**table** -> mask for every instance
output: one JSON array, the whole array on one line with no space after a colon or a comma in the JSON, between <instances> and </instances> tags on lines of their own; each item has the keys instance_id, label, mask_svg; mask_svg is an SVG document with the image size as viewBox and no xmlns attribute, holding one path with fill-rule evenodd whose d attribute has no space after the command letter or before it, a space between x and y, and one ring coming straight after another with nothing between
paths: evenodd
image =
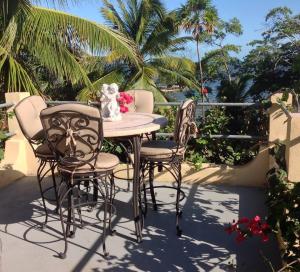
<instances>
[{"instance_id":1,"label":"table","mask_svg":"<svg viewBox=\"0 0 300 272\"><path fill-rule=\"evenodd\" d=\"M133 195L132 199L133 203L133 213L137 240L139 243L142 239L141 216L142 216L139 204L140 180L139 182L140 159L141 137L142 134L154 132L166 126L168 122L166 118L160 115L155 114L131 112L132 113L126 113L122 115L122 120L118 121L111 122L105 121L103 123L103 132L105 138L123 138L128 140L132 142L133 154Z\"/></svg>"}]
</instances>

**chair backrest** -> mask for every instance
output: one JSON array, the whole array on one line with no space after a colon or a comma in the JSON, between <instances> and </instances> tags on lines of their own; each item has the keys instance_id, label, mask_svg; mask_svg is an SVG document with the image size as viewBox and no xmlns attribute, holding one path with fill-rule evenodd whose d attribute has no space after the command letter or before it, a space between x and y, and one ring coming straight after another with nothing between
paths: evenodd
<instances>
[{"instance_id":1,"label":"chair backrest","mask_svg":"<svg viewBox=\"0 0 300 272\"><path fill-rule=\"evenodd\" d=\"M30 143L34 143L43 141L44 139L43 129L40 118L40 112L48 107L42 97L34 95L35 96L30 96L25 98L18 103L15 107L14 112L19 124L21 130Z\"/></svg>"},{"instance_id":2,"label":"chair backrest","mask_svg":"<svg viewBox=\"0 0 300 272\"><path fill-rule=\"evenodd\" d=\"M150 91L144 90L140 89L142 90L129 90L125 92L128 93L132 96L133 96L134 100L131 104L128 105L129 112L134 112L149 113L153 113L154 106L154 102L153 93Z\"/></svg>"},{"instance_id":3,"label":"chair backrest","mask_svg":"<svg viewBox=\"0 0 300 272\"><path fill-rule=\"evenodd\" d=\"M101 112L98 108L79 104L64 104L48 108L42 111L40 116L48 144L51 149L56 155L59 162L68 167L75 168L83 165L88 164L93 168L95 166L96 158L100 151L103 140L103 132Z\"/></svg>"},{"instance_id":4,"label":"chair backrest","mask_svg":"<svg viewBox=\"0 0 300 272\"><path fill-rule=\"evenodd\" d=\"M179 147L185 147L192 136L196 134L197 132L197 127L195 121L196 102L191 99L189 99L182 103L177 113L175 126L174 133L174 139L178 146Z\"/></svg>"}]
</instances>

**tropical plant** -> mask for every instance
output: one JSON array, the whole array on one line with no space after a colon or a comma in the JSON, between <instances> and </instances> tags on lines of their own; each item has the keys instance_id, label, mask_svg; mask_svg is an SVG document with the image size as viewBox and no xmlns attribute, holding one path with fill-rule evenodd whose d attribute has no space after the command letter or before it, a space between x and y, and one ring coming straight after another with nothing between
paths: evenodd
<instances>
[{"instance_id":1,"label":"tropical plant","mask_svg":"<svg viewBox=\"0 0 300 272\"><path fill-rule=\"evenodd\" d=\"M257 40L249 43L254 47L246 57L244 63L241 73L250 75L252 80L250 91L251 95L257 99L267 96L283 88L293 88L299 93L300 81L299 82L300 71L300 14L294 15L291 10L285 7L280 7L271 10L266 17L267 30L262 35L262 40Z\"/></svg>"},{"instance_id":2,"label":"tropical plant","mask_svg":"<svg viewBox=\"0 0 300 272\"><path fill-rule=\"evenodd\" d=\"M219 19L219 21L212 34L213 35L209 35L206 41L209 45L216 47L215 49L206 53L203 59L205 75L206 78L211 80L215 79L222 80L227 79L231 83L233 79L233 74L238 70L240 62L237 57L233 57L232 54L240 53L241 47L234 44L224 44L226 38L230 35L239 36L243 33L242 28L240 22L237 18L233 18L227 22Z\"/></svg>"},{"instance_id":3,"label":"tropical plant","mask_svg":"<svg viewBox=\"0 0 300 272\"><path fill-rule=\"evenodd\" d=\"M177 13L180 24L186 32L191 34L196 44L197 57L198 61L200 76L200 91L202 98L202 102L204 97L202 91L204 87L204 82L202 64L200 48L200 44L206 40L208 36L213 33L214 29L218 23L218 17L216 9L212 5L210 0L188 0L186 4L181 6Z\"/></svg>"},{"instance_id":4,"label":"tropical plant","mask_svg":"<svg viewBox=\"0 0 300 272\"><path fill-rule=\"evenodd\" d=\"M77 56L76 52L85 51L96 54L103 52L113 52L137 65L139 61L136 52L134 44L121 34L105 26L62 12L55 10L33 6L28 0L1 0L0 9L0 77L1 89L5 91L27 91L33 93L38 93L41 89L35 77L35 69L42 67L55 76L57 80L67 80L72 84L82 83L92 89L91 83ZM37 65L27 65L29 60ZM61 3L68 1L58 0L56 2Z\"/></svg>"},{"instance_id":5,"label":"tropical plant","mask_svg":"<svg viewBox=\"0 0 300 272\"><path fill-rule=\"evenodd\" d=\"M271 155L273 155L277 164L275 168L271 169L268 174L268 182L267 199L266 203L269 211L268 221L272 228L278 235L279 238L283 240L282 256L285 262L289 264L289 267L282 271L299 271L300 267L300 240L299 236L300 230L300 183L293 183L288 180L286 169L286 163L284 159L285 149L284 145L278 144L271 151Z\"/></svg>"},{"instance_id":6,"label":"tropical plant","mask_svg":"<svg viewBox=\"0 0 300 272\"><path fill-rule=\"evenodd\" d=\"M178 29L176 25L176 17L174 12L168 12L160 0L126 0L128 1L119 0L117 7L107 0L103 0L104 7L100 10L109 27L119 30L127 38L132 40L136 44L141 60L140 66L134 66L118 56L115 52L107 56L95 59L93 65L103 71L98 79L94 80L94 86L100 87L104 80L113 80L119 82L124 89L135 88L133 89L144 88L153 91L156 100L166 100L159 91L157 84L165 77L169 77L174 81L179 82L183 85L195 88L198 87L195 77L195 65L190 59L177 57L171 54L181 49L183 44L187 41L186 37L178 37ZM85 97L89 93L83 89L82 93Z\"/></svg>"}]
</instances>

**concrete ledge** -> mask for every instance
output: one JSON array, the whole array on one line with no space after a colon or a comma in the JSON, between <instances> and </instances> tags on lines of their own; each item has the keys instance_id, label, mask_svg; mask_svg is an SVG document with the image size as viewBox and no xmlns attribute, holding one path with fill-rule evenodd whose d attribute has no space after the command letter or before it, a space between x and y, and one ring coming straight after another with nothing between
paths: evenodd
<instances>
[{"instance_id":1,"label":"concrete ledge","mask_svg":"<svg viewBox=\"0 0 300 272\"><path fill-rule=\"evenodd\" d=\"M260 187L264 187L266 180L266 175L269 169L270 162L269 161L269 150L267 146L263 146L260 150L256 158L247 164L242 166L231 166L211 164L203 164L202 170L196 170L192 163L183 163L182 170L183 182L189 184L221 184L245 186ZM159 173L155 171L155 180L159 182L169 182L175 179L165 170ZM120 165L117 170L116 177L127 178L127 165ZM129 178L133 175L130 169Z\"/></svg>"}]
</instances>

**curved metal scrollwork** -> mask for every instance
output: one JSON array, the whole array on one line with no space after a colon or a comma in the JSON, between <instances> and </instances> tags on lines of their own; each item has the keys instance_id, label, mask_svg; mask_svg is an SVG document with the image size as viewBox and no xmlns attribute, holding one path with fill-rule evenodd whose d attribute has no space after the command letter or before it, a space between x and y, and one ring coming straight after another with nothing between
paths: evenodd
<instances>
[{"instance_id":1,"label":"curved metal scrollwork","mask_svg":"<svg viewBox=\"0 0 300 272\"><path fill-rule=\"evenodd\" d=\"M88 163L93 169L95 166L96 158L103 142L102 121L100 117L92 117L83 113L74 111L62 110L64 111L55 112L48 115L43 115L42 117L47 139L50 146L57 156L60 162L68 167L75 168Z\"/></svg>"},{"instance_id":2,"label":"curved metal scrollwork","mask_svg":"<svg viewBox=\"0 0 300 272\"><path fill-rule=\"evenodd\" d=\"M197 127L195 123L195 114L196 106L195 102L191 100L186 107L182 107L179 112L179 122L177 128L177 130L175 130L175 140L178 144L178 148L186 147L188 142L192 136L194 136L197 132Z\"/></svg>"}]
</instances>

